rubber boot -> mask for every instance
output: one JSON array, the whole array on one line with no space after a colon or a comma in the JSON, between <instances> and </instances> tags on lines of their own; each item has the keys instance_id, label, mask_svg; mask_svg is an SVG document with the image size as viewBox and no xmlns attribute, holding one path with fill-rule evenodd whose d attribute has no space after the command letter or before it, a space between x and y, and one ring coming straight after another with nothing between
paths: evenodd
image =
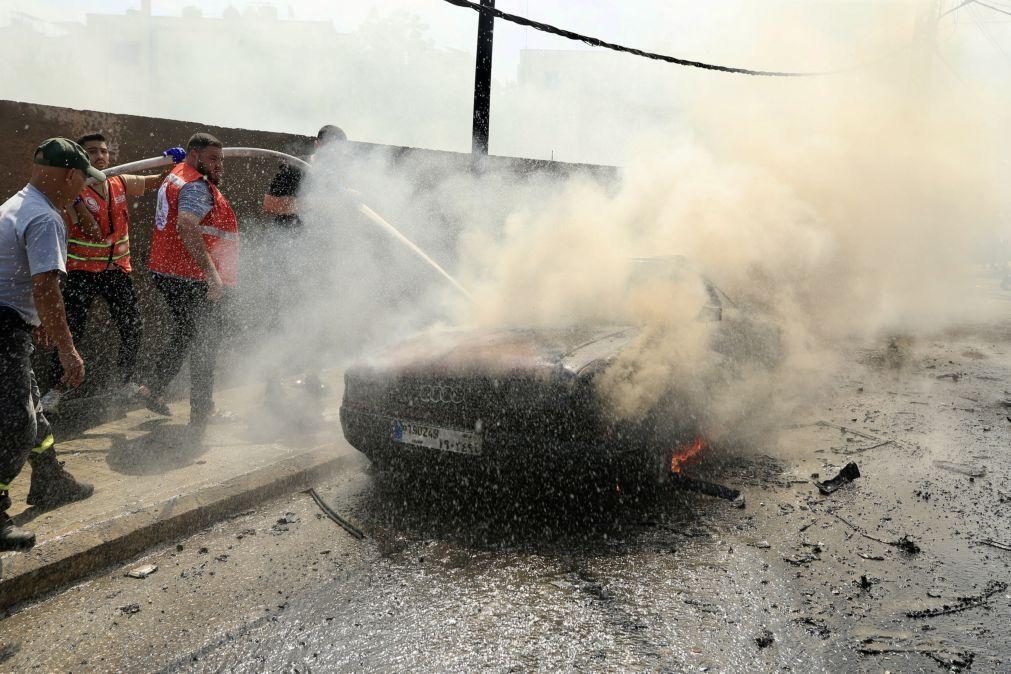
<instances>
[{"instance_id":1,"label":"rubber boot","mask_svg":"<svg viewBox=\"0 0 1011 674\"><path fill-rule=\"evenodd\" d=\"M36 538L34 533L18 526L14 525L7 513L11 503L8 492L4 491L0 493L0 551L8 551L27 550L35 546Z\"/></svg>"},{"instance_id":2,"label":"rubber boot","mask_svg":"<svg viewBox=\"0 0 1011 674\"><path fill-rule=\"evenodd\" d=\"M29 505L44 508L51 508L90 497L94 491L93 485L79 482L63 468L63 462L57 460L55 450L51 448L41 453L33 452L29 458L32 468L30 488L26 501Z\"/></svg>"}]
</instances>

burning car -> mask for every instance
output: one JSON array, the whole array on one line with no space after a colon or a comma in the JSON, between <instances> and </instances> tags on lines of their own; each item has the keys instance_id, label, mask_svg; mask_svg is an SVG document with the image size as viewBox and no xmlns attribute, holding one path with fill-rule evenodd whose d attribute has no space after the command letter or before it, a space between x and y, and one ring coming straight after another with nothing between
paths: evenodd
<instances>
[{"instance_id":1,"label":"burning car","mask_svg":"<svg viewBox=\"0 0 1011 674\"><path fill-rule=\"evenodd\" d=\"M479 467L501 473L540 470L567 475L591 471L613 484L665 476L705 448L695 416L674 400L676 386L646 413L631 419L614 416L599 391L598 378L634 343L643 328L632 325L586 325L577 327L443 330L411 337L347 369L340 417L346 439L383 471L411 464L411 468ZM756 324L707 279L690 271L681 258L637 259L630 284L666 277L683 283L687 275L700 287L701 306L683 320L711 323L712 348L727 353L755 344ZM745 358L763 357L750 352Z\"/></svg>"}]
</instances>

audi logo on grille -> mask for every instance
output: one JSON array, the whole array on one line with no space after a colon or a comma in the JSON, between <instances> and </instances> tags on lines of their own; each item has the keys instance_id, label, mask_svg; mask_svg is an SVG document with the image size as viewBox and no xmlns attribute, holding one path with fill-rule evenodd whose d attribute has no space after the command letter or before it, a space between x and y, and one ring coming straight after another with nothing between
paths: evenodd
<instances>
[{"instance_id":1,"label":"audi logo on grille","mask_svg":"<svg viewBox=\"0 0 1011 674\"><path fill-rule=\"evenodd\" d=\"M456 386L441 384L426 384L418 387L418 397L421 402L433 403L456 404L461 404L464 400L464 388L461 386Z\"/></svg>"}]
</instances>

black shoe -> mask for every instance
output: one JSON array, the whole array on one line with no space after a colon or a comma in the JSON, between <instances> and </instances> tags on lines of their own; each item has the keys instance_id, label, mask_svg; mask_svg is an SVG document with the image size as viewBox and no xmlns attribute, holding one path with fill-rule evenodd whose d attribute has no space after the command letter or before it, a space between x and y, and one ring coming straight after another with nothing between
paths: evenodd
<instances>
[{"instance_id":1,"label":"black shoe","mask_svg":"<svg viewBox=\"0 0 1011 674\"><path fill-rule=\"evenodd\" d=\"M29 505L44 508L51 508L88 498L94 493L94 485L78 482L63 466L63 462L57 460L55 451L51 449L41 453L33 453L30 459L32 470L30 488L26 501Z\"/></svg>"},{"instance_id":2,"label":"black shoe","mask_svg":"<svg viewBox=\"0 0 1011 674\"><path fill-rule=\"evenodd\" d=\"M5 512L0 512L0 551L22 551L30 549L35 545L36 537L34 533L21 527L16 526Z\"/></svg>"},{"instance_id":3,"label":"black shoe","mask_svg":"<svg viewBox=\"0 0 1011 674\"><path fill-rule=\"evenodd\" d=\"M10 506L11 502L7 492L0 492L0 551L21 551L31 549L35 544L36 538L34 533L13 524L6 511Z\"/></svg>"},{"instance_id":4,"label":"black shoe","mask_svg":"<svg viewBox=\"0 0 1011 674\"><path fill-rule=\"evenodd\" d=\"M163 399L159 396L152 395L144 399L144 404L147 409L160 415L168 417L173 416L171 411Z\"/></svg>"}]
</instances>

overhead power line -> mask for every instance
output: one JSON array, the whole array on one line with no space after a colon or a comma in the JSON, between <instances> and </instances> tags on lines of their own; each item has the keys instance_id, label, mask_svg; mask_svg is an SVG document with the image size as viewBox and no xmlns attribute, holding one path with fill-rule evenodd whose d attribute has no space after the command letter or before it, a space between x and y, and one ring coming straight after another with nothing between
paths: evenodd
<instances>
[{"instance_id":1,"label":"overhead power line","mask_svg":"<svg viewBox=\"0 0 1011 674\"><path fill-rule=\"evenodd\" d=\"M479 13L487 14L499 19L594 46L678 65L734 74L771 77L804 77L831 74L827 72L797 72L757 70L713 64L674 57L645 51L609 42L539 22L520 16L507 13L491 7L486 7L467 0L442 0L452 5L471 9Z\"/></svg>"},{"instance_id":2,"label":"overhead power line","mask_svg":"<svg viewBox=\"0 0 1011 674\"><path fill-rule=\"evenodd\" d=\"M952 7L938 15L938 18L942 18L947 15L952 13L974 2L976 0L965 0L957 5Z\"/></svg>"},{"instance_id":3,"label":"overhead power line","mask_svg":"<svg viewBox=\"0 0 1011 674\"><path fill-rule=\"evenodd\" d=\"M982 2L978 0L969 0L969 1L992 10L1006 15L1011 16L1011 11L1004 9Z\"/></svg>"}]
</instances>

